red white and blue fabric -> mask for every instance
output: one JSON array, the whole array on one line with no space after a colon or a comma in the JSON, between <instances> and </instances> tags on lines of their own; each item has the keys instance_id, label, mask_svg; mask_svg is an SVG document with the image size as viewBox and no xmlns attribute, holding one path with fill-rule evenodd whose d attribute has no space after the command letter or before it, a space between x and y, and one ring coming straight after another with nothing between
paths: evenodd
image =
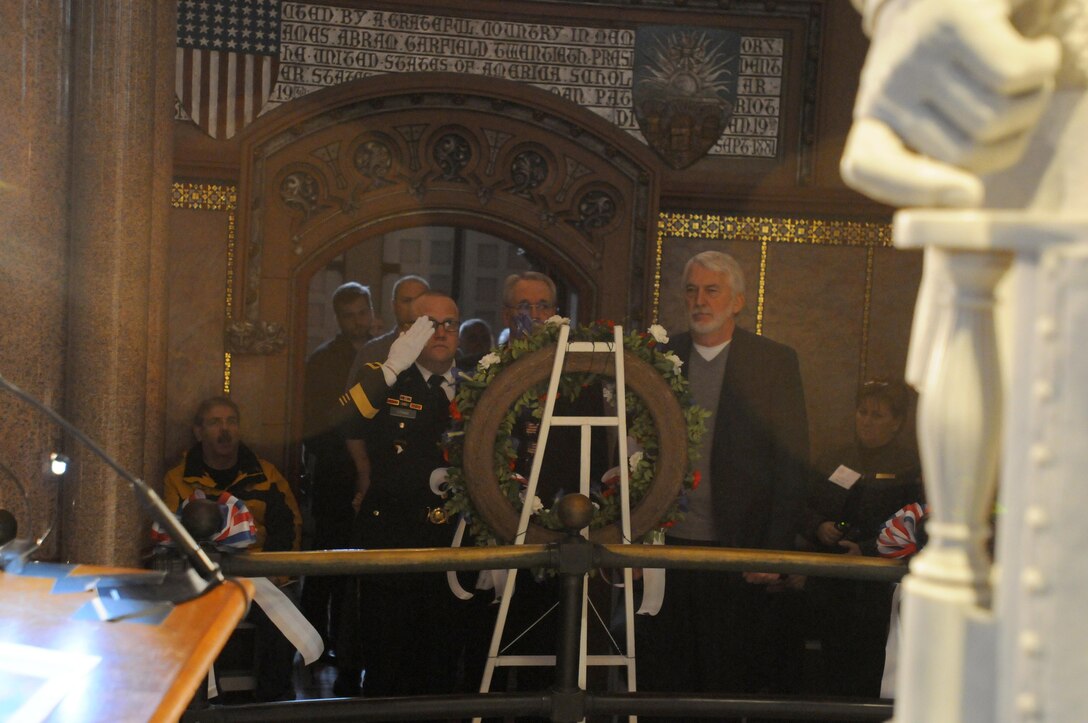
<instances>
[{"instance_id":1,"label":"red white and blue fabric","mask_svg":"<svg viewBox=\"0 0 1088 723\"><path fill-rule=\"evenodd\" d=\"M228 550L241 550L249 547L256 542L256 527L252 514L241 500L227 492L222 492L215 500L219 507L222 523L221 529L208 541L218 548ZM156 521L152 528L152 539L157 544L174 545L169 535ZM182 505L177 512L179 517L183 509L192 501L208 499L202 490L196 490Z\"/></svg>"},{"instance_id":2,"label":"red white and blue fabric","mask_svg":"<svg viewBox=\"0 0 1088 723\"><path fill-rule=\"evenodd\" d=\"M180 105L191 119L211 137L219 139L231 138L259 115L272 93L278 74L280 43L280 0L234 0L214 2L203 0L177 0L176 93Z\"/></svg>"},{"instance_id":3,"label":"red white and blue fabric","mask_svg":"<svg viewBox=\"0 0 1088 723\"><path fill-rule=\"evenodd\" d=\"M884 527L878 535L877 540L877 551L880 556L890 558L905 558L917 553L917 528L919 523L928 514L929 508L927 504L913 503L899 510L893 517L886 521Z\"/></svg>"}]
</instances>

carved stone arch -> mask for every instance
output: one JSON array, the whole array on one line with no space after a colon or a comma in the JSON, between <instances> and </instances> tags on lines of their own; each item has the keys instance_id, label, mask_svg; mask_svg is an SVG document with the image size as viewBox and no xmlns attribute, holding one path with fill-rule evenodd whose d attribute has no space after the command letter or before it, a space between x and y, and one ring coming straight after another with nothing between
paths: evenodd
<instances>
[{"instance_id":1,"label":"carved stone arch","mask_svg":"<svg viewBox=\"0 0 1088 723\"><path fill-rule=\"evenodd\" d=\"M237 222L233 319L285 325L287 352L260 359L236 355L232 362L237 390L250 389L241 379L250 373L261 379L252 385L268 434L285 442L286 463L291 468L299 430L308 280L330 258L361 239L399 229L446 224L485 232L518 244L562 273L580 293L582 321L603 317L643 324L649 306L656 239L659 164L646 147L602 118L554 94L523 84L458 74L403 74L371 77L316 92L267 113L244 131ZM296 197L310 176L319 187L317 204ZM279 188L291 177L286 194Z\"/></svg>"}]
</instances>

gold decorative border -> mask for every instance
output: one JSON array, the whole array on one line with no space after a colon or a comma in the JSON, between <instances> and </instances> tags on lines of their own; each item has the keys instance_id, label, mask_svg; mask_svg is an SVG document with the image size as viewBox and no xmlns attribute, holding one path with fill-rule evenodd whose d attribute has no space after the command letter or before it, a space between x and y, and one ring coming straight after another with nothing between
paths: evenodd
<instances>
[{"instance_id":1,"label":"gold decorative border","mask_svg":"<svg viewBox=\"0 0 1088 723\"><path fill-rule=\"evenodd\" d=\"M866 368L875 248L892 246L892 233L890 224L881 223L798 218L717 215L661 212L659 218L652 295L652 320L657 323L659 315L662 253L667 238L699 239L713 241L738 241L759 242L761 249L758 294L756 305L756 333L762 333L768 251L770 243L783 243L863 247L867 248L860 369L863 376Z\"/></svg>"},{"instance_id":2,"label":"gold decorative border","mask_svg":"<svg viewBox=\"0 0 1088 723\"><path fill-rule=\"evenodd\" d=\"M866 274L863 303L862 338L859 368L859 385L867 375L867 354L869 339L873 271L875 254L875 246L869 246L866 250Z\"/></svg>"},{"instance_id":3,"label":"gold decorative border","mask_svg":"<svg viewBox=\"0 0 1088 723\"><path fill-rule=\"evenodd\" d=\"M225 301L225 314L227 325L232 320L232 313L234 272L236 252L235 226L237 203L237 187L232 184L216 184L185 182L174 182L172 186L172 206L177 209L223 211L228 212L227 259ZM229 395L231 387L231 352L224 352L223 381L223 393Z\"/></svg>"},{"instance_id":4,"label":"gold decorative border","mask_svg":"<svg viewBox=\"0 0 1088 723\"><path fill-rule=\"evenodd\" d=\"M237 187L229 184L206 184L187 182L174 182L172 188L172 206L179 209L225 211L233 213L237 206Z\"/></svg>"}]
</instances>

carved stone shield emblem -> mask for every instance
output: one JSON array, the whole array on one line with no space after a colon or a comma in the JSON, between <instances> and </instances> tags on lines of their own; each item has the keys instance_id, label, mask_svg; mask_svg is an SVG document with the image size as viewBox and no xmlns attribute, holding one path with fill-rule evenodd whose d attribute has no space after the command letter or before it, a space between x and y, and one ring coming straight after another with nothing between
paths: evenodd
<instances>
[{"instance_id":1,"label":"carved stone shield emblem","mask_svg":"<svg viewBox=\"0 0 1088 723\"><path fill-rule=\"evenodd\" d=\"M736 102L741 36L735 31L678 26L641 26L636 33L632 96L634 116L649 146L673 168L681 170L706 155L722 135L732 115Z\"/></svg>"}]
</instances>

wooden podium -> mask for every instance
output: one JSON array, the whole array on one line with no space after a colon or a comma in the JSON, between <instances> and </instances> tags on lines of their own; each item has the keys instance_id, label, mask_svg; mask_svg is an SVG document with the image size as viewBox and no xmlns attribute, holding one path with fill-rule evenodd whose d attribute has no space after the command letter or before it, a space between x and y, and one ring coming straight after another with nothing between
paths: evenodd
<instances>
[{"instance_id":1,"label":"wooden podium","mask_svg":"<svg viewBox=\"0 0 1088 723\"><path fill-rule=\"evenodd\" d=\"M100 662L66 689L65 695L46 720L53 722L118 721L177 721L200 686L205 684L209 668L247 609L254 590L247 580L229 580L198 598L176 606L159 625L131 621L109 622L75 619L75 613L98 594L94 592L51 593L56 578L32 577L0 573L0 643L31 646L49 651L100 657ZM138 571L77 565L70 575L113 574ZM0 680L0 693L21 683L10 680Z\"/></svg>"}]
</instances>

